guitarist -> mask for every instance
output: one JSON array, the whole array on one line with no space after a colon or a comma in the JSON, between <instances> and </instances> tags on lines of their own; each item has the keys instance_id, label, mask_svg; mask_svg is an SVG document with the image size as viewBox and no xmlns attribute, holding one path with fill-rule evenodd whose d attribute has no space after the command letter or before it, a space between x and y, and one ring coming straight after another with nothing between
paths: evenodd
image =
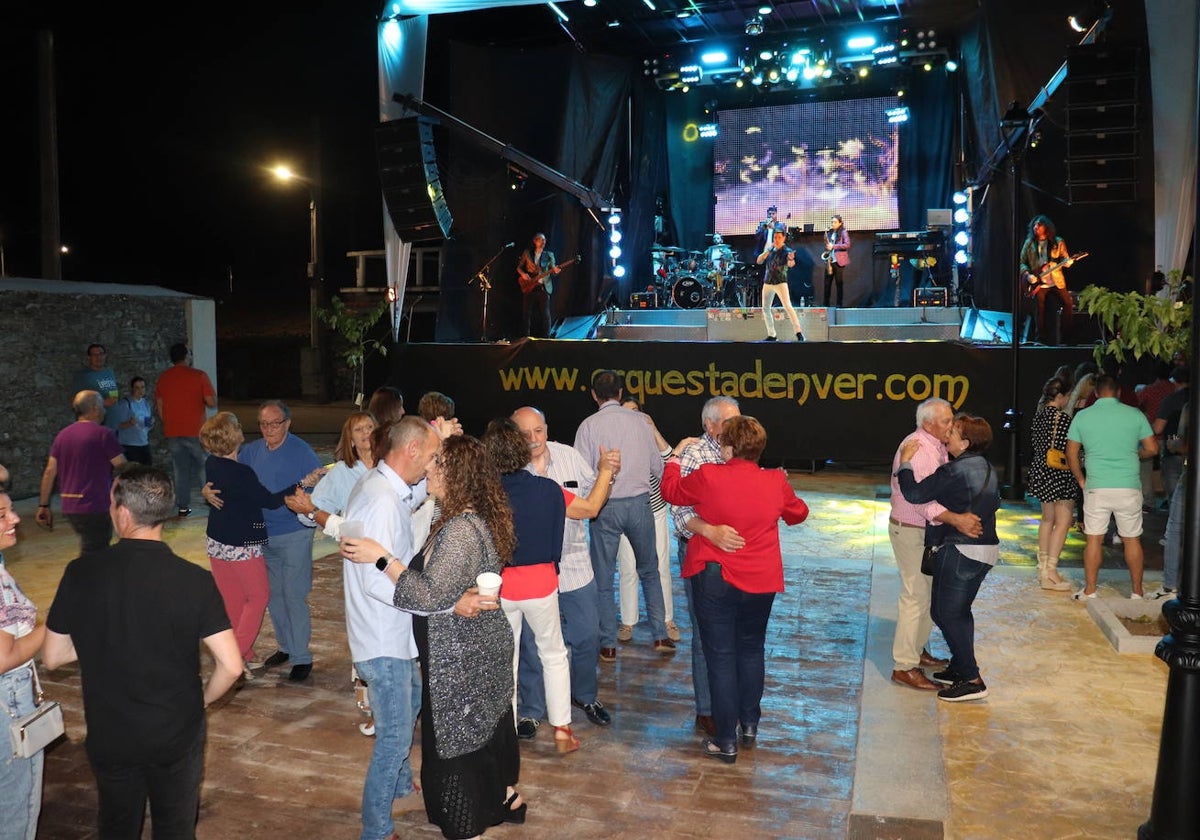
<instances>
[{"instance_id":1,"label":"guitarist","mask_svg":"<svg viewBox=\"0 0 1200 840\"><path fill-rule=\"evenodd\" d=\"M1025 285L1026 296L1036 299L1037 340L1047 344L1048 335L1045 329L1046 296L1055 295L1061 300L1060 319L1061 344L1073 344L1071 339L1073 322L1073 301L1066 287L1066 281L1062 268L1070 267L1073 263L1064 240L1056 234L1054 223L1047 216L1039 214L1030 220L1029 233L1020 253L1021 282ZM1044 271L1050 268L1054 269L1043 276Z\"/></svg>"},{"instance_id":2,"label":"guitarist","mask_svg":"<svg viewBox=\"0 0 1200 840\"><path fill-rule=\"evenodd\" d=\"M522 324L526 336L542 338L548 337L550 324L550 295L553 289L552 280L561 270L556 264L554 253L545 250L546 236L539 231L532 239L531 246L522 253L517 264L517 271L523 295Z\"/></svg>"}]
</instances>

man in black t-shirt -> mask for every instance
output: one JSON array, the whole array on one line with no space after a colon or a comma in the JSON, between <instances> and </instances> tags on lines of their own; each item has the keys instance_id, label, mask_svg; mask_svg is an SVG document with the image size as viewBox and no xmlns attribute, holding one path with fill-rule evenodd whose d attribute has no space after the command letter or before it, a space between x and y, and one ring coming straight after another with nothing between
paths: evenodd
<instances>
[{"instance_id":1,"label":"man in black t-shirt","mask_svg":"<svg viewBox=\"0 0 1200 840\"><path fill-rule=\"evenodd\" d=\"M1170 440L1178 436L1180 416L1189 399L1190 370L1183 365L1172 369L1170 380L1175 385L1175 391L1162 399L1159 407L1158 414L1152 425L1153 430L1160 443L1160 453L1161 475L1164 489L1165 501L1168 505L1177 487L1185 459L1174 447L1165 445Z\"/></svg>"},{"instance_id":2,"label":"man in black t-shirt","mask_svg":"<svg viewBox=\"0 0 1200 840\"><path fill-rule=\"evenodd\" d=\"M205 746L205 707L223 695L243 672L240 652L223 603L210 573L174 554L162 540L162 523L175 517L175 496L170 476L156 468L133 464L116 477L111 492L110 514L120 541L69 563L48 615L43 662L50 669L79 659L87 729L86 749L97 783L99 798L99 832L102 837L141 837L148 790L155 836L194 837ZM216 660L216 669L206 686L201 683L199 641L204 643Z\"/></svg>"}]
</instances>

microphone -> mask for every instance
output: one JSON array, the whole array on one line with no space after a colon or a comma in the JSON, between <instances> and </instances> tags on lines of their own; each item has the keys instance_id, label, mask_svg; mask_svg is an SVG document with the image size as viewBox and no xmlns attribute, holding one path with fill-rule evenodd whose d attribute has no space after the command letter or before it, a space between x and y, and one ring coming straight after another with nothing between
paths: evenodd
<instances>
[{"instance_id":1,"label":"microphone","mask_svg":"<svg viewBox=\"0 0 1200 840\"><path fill-rule=\"evenodd\" d=\"M504 249L506 249L514 247L515 243L516 242L508 242L504 247Z\"/></svg>"}]
</instances>

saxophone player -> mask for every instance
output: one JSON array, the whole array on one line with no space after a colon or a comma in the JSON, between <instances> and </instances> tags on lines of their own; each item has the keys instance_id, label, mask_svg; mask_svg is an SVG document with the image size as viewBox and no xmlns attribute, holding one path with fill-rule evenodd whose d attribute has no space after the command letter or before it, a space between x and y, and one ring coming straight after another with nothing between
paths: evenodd
<instances>
[{"instance_id":1,"label":"saxophone player","mask_svg":"<svg viewBox=\"0 0 1200 840\"><path fill-rule=\"evenodd\" d=\"M826 249L821 256L825 264L824 304L828 308L831 304L831 286L836 283L837 307L843 306L844 280L844 269L849 263L850 238L840 215L834 214L831 219L831 225L825 235Z\"/></svg>"}]
</instances>

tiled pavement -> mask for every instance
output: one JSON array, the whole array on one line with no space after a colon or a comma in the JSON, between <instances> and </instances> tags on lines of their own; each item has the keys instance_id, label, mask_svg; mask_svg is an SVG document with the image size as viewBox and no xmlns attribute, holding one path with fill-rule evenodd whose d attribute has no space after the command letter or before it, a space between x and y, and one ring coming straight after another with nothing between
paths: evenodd
<instances>
[{"instance_id":1,"label":"tiled pavement","mask_svg":"<svg viewBox=\"0 0 1200 840\"><path fill-rule=\"evenodd\" d=\"M488 837L561 838L751 837L824 838L1129 838L1149 815L1167 668L1151 656L1118 655L1070 595L1038 590L1030 567L1037 522L1030 507L1005 505L1003 561L985 582L976 606L978 656L991 692L985 701L952 705L888 682L896 581L886 530L885 476L828 470L791 477L813 512L808 523L782 531L788 591L776 600L768 638L768 680L759 745L729 767L700 755L692 714L688 648L692 635L676 582L677 619L685 639L671 659L652 652L644 623L613 664L601 665L601 696L614 714L614 726L599 730L578 716L582 750L560 758L546 732L522 746L522 790L531 807L527 825L489 829ZM359 793L372 742L358 733L343 620L339 564L330 541L317 540L313 605L315 670L308 683L296 685L272 675L254 681L209 715L209 742L199 837L264 837L357 838ZM95 794L82 748L84 731L77 669L72 665L47 676L46 693L65 704L69 740L49 751L40 838L94 838ZM33 527L33 499L17 504L24 518L21 544L7 553L10 568L44 613L76 541L63 526L51 534ZM204 518L197 517L168 526L166 539L181 554L202 563ZM436 837L417 796L396 802L396 825L401 837ZM1128 594L1128 575L1118 567L1101 573L1106 595ZM1066 570L1078 579L1081 540L1072 535ZM1157 517L1151 517L1146 541L1149 558L1157 556ZM259 645L264 653L273 649L268 620Z\"/></svg>"}]
</instances>

